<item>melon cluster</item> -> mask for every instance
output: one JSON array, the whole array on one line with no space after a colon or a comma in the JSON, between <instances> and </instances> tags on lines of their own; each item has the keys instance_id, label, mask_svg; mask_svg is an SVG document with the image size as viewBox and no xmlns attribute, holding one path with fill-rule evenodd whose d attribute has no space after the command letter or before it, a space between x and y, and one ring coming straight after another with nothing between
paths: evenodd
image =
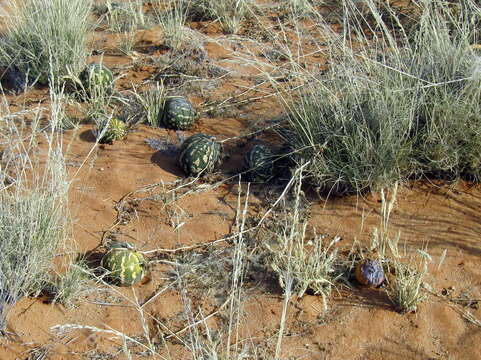
<instances>
[{"instance_id":1,"label":"melon cluster","mask_svg":"<svg viewBox=\"0 0 481 360\"><path fill-rule=\"evenodd\" d=\"M131 286L141 281L147 270L147 262L142 253L136 251L130 243L124 242L115 242L110 247L110 248L101 260L101 265L107 272L107 278L112 283L119 286Z\"/></svg>"},{"instance_id":2,"label":"melon cluster","mask_svg":"<svg viewBox=\"0 0 481 360\"><path fill-rule=\"evenodd\" d=\"M181 169L189 176L201 176L210 173L220 164L222 148L219 142L212 136L200 133L193 135L189 138L181 145L178 163ZM279 175L282 175L282 171L288 167L285 160L286 156L273 153L269 146L261 144L256 144L244 155L244 165L250 181L257 182L267 182ZM185 97L177 96L172 96L166 100L161 110L158 115L158 123L165 127L176 130L186 130L192 128L198 118L198 114L192 104Z\"/></svg>"}]
</instances>

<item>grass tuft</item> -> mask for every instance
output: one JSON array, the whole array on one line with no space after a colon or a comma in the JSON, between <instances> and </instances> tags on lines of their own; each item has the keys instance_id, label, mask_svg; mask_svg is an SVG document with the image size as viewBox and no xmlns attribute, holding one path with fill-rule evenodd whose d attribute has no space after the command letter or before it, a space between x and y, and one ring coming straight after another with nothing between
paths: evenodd
<instances>
[{"instance_id":1,"label":"grass tuft","mask_svg":"<svg viewBox=\"0 0 481 360\"><path fill-rule=\"evenodd\" d=\"M68 308L72 308L78 305L81 300L91 289L91 277L87 276L90 270L85 260L79 260L69 264L66 272L55 277L48 287L48 291L53 303L59 303Z\"/></svg>"},{"instance_id":2,"label":"grass tuft","mask_svg":"<svg viewBox=\"0 0 481 360\"><path fill-rule=\"evenodd\" d=\"M193 32L185 26L187 19L188 10L191 2L190 0L169 0L167 6L164 5L162 1L157 0L156 2L155 13L157 20L162 26L164 33L164 39L165 45L175 52L179 52L183 48L189 47L193 39Z\"/></svg>"},{"instance_id":3,"label":"grass tuft","mask_svg":"<svg viewBox=\"0 0 481 360\"><path fill-rule=\"evenodd\" d=\"M23 296L40 294L53 268L52 261L57 249L65 244L68 235L69 223L69 215L67 209L67 194L69 186L64 158L60 150L61 140L56 132L59 128L55 122L59 117L52 114L51 133L44 132L39 121L42 111L37 111L30 114L20 114L2 113L2 130L0 140L0 147L3 153L0 171L9 175L9 181L0 186L0 254L0 307L1 327L5 328L7 311ZM37 146L39 136L44 136L47 147L41 149ZM27 122L25 115L31 115Z\"/></svg>"},{"instance_id":4,"label":"grass tuft","mask_svg":"<svg viewBox=\"0 0 481 360\"><path fill-rule=\"evenodd\" d=\"M223 1L209 0L200 0L191 2L189 9L189 17L219 21L222 26L223 31L230 34L236 34L241 29L242 23L248 15L250 9L253 5L253 2L249 0L227 0Z\"/></svg>"},{"instance_id":5,"label":"grass tuft","mask_svg":"<svg viewBox=\"0 0 481 360\"><path fill-rule=\"evenodd\" d=\"M478 40L477 29L481 16L481 10L472 0L465 0L454 15L445 1L419 1L420 10L418 25L403 29L402 22L386 4L380 9L372 0L365 0L366 9L374 23L369 23L358 12L354 1L346 1L346 30L340 34L335 33L318 19L329 48L319 50L327 54L331 67L323 73L311 67L305 70L299 64L296 57L291 54L292 69L303 84L300 91L291 91L284 98L285 108L289 115L284 136L294 150L294 160L299 164L306 159L311 160L307 175L310 182L328 191L339 193L363 192L369 189L376 190L413 177L433 175L450 179L466 176L479 181L481 173L481 122L478 115L481 110L481 78L479 74L479 57L471 45ZM396 26L383 22L382 10L390 13Z\"/></svg>"},{"instance_id":6,"label":"grass tuft","mask_svg":"<svg viewBox=\"0 0 481 360\"><path fill-rule=\"evenodd\" d=\"M396 277L392 286L391 293L391 297L398 311L402 313L407 313L416 311L419 304L425 300L426 300L427 296L423 291L424 279L428 272L427 264L430 258L427 253L419 252L421 259L417 262L413 259L411 260L412 264L404 264L396 259L394 263L394 266L396 270Z\"/></svg>"},{"instance_id":7,"label":"grass tuft","mask_svg":"<svg viewBox=\"0 0 481 360\"><path fill-rule=\"evenodd\" d=\"M307 292L322 296L325 310L327 308L327 300L332 290L336 277L334 273L337 260L337 250L332 248L337 240L331 241L327 246L324 242L323 236L316 236L311 240L307 241L307 222L302 219L300 202L302 182L301 178L296 186L295 197L293 206L285 206L288 212L280 224L275 235L274 244L268 246L271 267L278 276L281 287L286 289L290 283L290 291L296 292L298 297L302 297Z\"/></svg>"},{"instance_id":8,"label":"grass tuft","mask_svg":"<svg viewBox=\"0 0 481 360\"><path fill-rule=\"evenodd\" d=\"M139 121L142 122L144 121L148 124L153 127L159 127L159 120L162 114L166 97L166 91L162 81L160 82L156 82L156 84L140 94L135 88L131 92L134 97L134 100L137 105L136 108L140 106L141 112Z\"/></svg>"},{"instance_id":9,"label":"grass tuft","mask_svg":"<svg viewBox=\"0 0 481 360\"><path fill-rule=\"evenodd\" d=\"M8 30L0 46L0 62L2 66L13 68L21 72L27 79L28 84L35 81L47 85L51 76L57 85L62 77L71 73L78 74L84 65L86 53L85 42L90 27L88 19L91 4L91 0L29 0L22 2L9 0L6 5L12 16L4 17Z\"/></svg>"}]
</instances>

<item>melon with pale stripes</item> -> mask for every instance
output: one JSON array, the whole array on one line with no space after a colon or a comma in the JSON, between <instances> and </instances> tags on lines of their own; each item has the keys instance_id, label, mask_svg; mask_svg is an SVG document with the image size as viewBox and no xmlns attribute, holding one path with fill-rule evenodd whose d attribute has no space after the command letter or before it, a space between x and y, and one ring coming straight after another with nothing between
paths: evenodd
<instances>
[{"instance_id":1,"label":"melon with pale stripes","mask_svg":"<svg viewBox=\"0 0 481 360\"><path fill-rule=\"evenodd\" d=\"M107 276L108 278L113 284L121 286L130 286L142 280L146 272L147 266L147 261L141 253L135 250L131 244L127 243L117 243L109 249L102 259L101 266L108 271Z\"/></svg>"},{"instance_id":2,"label":"melon with pale stripes","mask_svg":"<svg viewBox=\"0 0 481 360\"><path fill-rule=\"evenodd\" d=\"M193 106L186 98L182 97L174 97L166 100L163 111L160 115L161 117L160 122L165 126L177 130L184 130L188 129L193 126L197 118L197 114Z\"/></svg>"},{"instance_id":3,"label":"melon with pale stripes","mask_svg":"<svg viewBox=\"0 0 481 360\"><path fill-rule=\"evenodd\" d=\"M128 128L126 123L121 120L116 118L112 118L109 123L107 129L102 137L99 141L101 143L108 143L110 144L117 140L124 138L128 132ZM99 130L97 128L97 133Z\"/></svg>"},{"instance_id":4,"label":"melon with pale stripes","mask_svg":"<svg viewBox=\"0 0 481 360\"><path fill-rule=\"evenodd\" d=\"M185 140L181 147L179 159L179 165L188 176L201 176L213 171L220 162L221 152L221 146L219 142L217 142L215 137L204 134L195 134Z\"/></svg>"},{"instance_id":5,"label":"melon with pale stripes","mask_svg":"<svg viewBox=\"0 0 481 360\"><path fill-rule=\"evenodd\" d=\"M97 63L89 63L80 74L79 78L85 90L91 97L93 92L100 94L111 93L114 89L114 78L112 73L110 69L104 65Z\"/></svg>"},{"instance_id":6,"label":"melon with pale stripes","mask_svg":"<svg viewBox=\"0 0 481 360\"><path fill-rule=\"evenodd\" d=\"M268 146L261 144L257 144L252 147L250 151L245 154L244 160L245 166L248 172L249 178L251 181L260 182L268 181L273 178L274 174L274 163L273 154L271 150Z\"/></svg>"}]
</instances>

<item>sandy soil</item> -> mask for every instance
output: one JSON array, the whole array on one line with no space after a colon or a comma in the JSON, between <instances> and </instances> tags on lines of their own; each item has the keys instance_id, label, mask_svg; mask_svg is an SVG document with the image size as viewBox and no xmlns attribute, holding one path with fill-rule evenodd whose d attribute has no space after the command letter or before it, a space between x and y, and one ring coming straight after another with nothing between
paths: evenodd
<instances>
[{"instance_id":1,"label":"sandy soil","mask_svg":"<svg viewBox=\"0 0 481 360\"><path fill-rule=\"evenodd\" d=\"M324 312L322 298L309 295L291 298L282 350L282 359L481 359L481 327L463 318L466 311L481 320L481 241L481 186L464 182L453 185L424 181L401 185L391 217L390 230L393 235L400 231L402 244L412 249L427 247L432 257L428 279L432 292L415 313L401 314L396 311L384 289L365 288L352 281L351 288L339 286L328 301L328 310ZM141 251L160 249L157 258L169 261L193 260L195 253L203 262L212 253L227 251L231 244L227 242L171 253L165 250L210 243L234 232L237 204L237 180L210 187L241 167L242 155L251 145L252 138L240 138L226 143L226 152L230 155L217 175L202 181L200 191L189 193L196 186L168 192L184 177L174 158L154 149L146 143L146 139L175 138L175 133L169 130L139 125L125 139L90 150L94 144L90 124L83 124L78 129L66 131L64 139L69 145L67 156L70 175L75 176L70 195L74 239L78 252L94 259L106 250L99 246L107 239L130 241ZM11 310L8 320L8 335L0 340L0 359L127 359L119 332L142 344L146 344L145 333L158 345L156 354L148 355L145 347L129 341L132 359L155 358L188 359L192 357L184 343L189 341L189 331L168 337L187 326L185 297L189 298L193 314L214 315L205 322L214 329L221 329L228 313L224 301L230 286L230 276L221 269L213 272L219 277L211 288L195 281L169 286L172 266L159 262L154 264L147 279L133 288L99 287L73 308L51 303L45 298L23 298ZM267 84L258 85L259 69L239 57L261 58L262 43L249 41L247 29L239 37L222 35L219 24L196 22L188 25L202 36L209 66L214 65L228 73L227 77L212 76L175 90L186 95L200 110L225 101L226 107L215 114L203 112L197 126L185 134L204 132L224 139L245 134L266 124L282 112L274 97L263 97ZM339 248L349 250L355 238L367 245L370 233L380 222L380 197L379 193L326 199L307 188L309 226L330 237L340 236ZM283 303L283 291L273 278L265 275L246 282L240 327L240 347L257 349L259 358L270 358L275 347ZM117 34L100 31L92 35L91 46L104 52L103 62L123 76L117 83L117 90L130 89L132 83L140 85L167 72L157 60L169 56L159 26L137 32L135 51L128 56L115 50ZM253 185L249 201L249 216L260 217L283 189L279 186ZM7 95L13 112L24 106L35 106L40 99L48 105L48 90L39 88L20 96ZM261 19L265 24L274 25L272 14ZM322 63L322 59L313 54L306 62ZM268 139L272 134L267 132L256 139ZM262 38L262 27L252 29ZM137 305L143 304L144 322ZM205 335L205 326L200 324L198 330ZM98 54L89 60L98 60Z\"/></svg>"}]
</instances>

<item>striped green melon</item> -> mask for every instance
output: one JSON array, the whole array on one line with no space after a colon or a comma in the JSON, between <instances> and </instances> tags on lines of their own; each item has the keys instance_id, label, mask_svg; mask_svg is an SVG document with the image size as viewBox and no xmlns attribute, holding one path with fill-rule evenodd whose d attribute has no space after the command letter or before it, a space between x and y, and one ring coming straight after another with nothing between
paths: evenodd
<instances>
[{"instance_id":1,"label":"striped green melon","mask_svg":"<svg viewBox=\"0 0 481 360\"><path fill-rule=\"evenodd\" d=\"M267 145L258 144L253 146L249 152L245 155L244 160L245 165L249 174L249 177L251 181L259 182L268 181L274 176L274 167L273 154L271 150Z\"/></svg>"},{"instance_id":2,"label":"striped green melon","mask_svg":"<svg viewBox=\"0 0 481 360\"><path fill-rule=\"evenodd\" d=\"M180 130L185 130L191 127L195 122L197 118L197 114L193 106L186 98L182 97L175 97L168 99L165 103L163 111L160 115L161 117L160 122L165 126L173 129Z\"/></svg>"},{"instance_id":3,"label":"striped green melon","mask_svg":"<svg viewBox=\"0 0 481 360\"><path fill-rule=\"evenodd\" d=\"M101 94L109 93L113 92L114 86L114 80L113 75L110 69L103 65L98 63L91 63L86 66L84 70L80 73L79 78L85 91L86 91L88 95L92 95L92 93Z\"/></svg>"},{"instance_id":4,"label":"striped green melon","mask_svg":"<svg viewBox=\"0 0 481 360\"><path fill-rule=\"evenodd\" d=\"M146 272L147 266L147 262L142 254L134 249L132 245L128 243L114 243L101 260L101 266L108 271L108 278L113 284L121 286L130 286L142 280L142 279Z\"/></svg>"},{"instance_id":5,"label":"striped green melon","mask_svg":"<svg viewBox=\"0 0 481 360\"><path fill-rule=\"evenodd\" d=\"M128 134L128 129L126 123L116 118L112 118L108 124L108 128L98 142L102 143L106 143L110 144L117 140L124 138Z\"/></svg>"},{"instance_id":6,"label":"striped green melon","mask_svg":"<svg viewBox=\"0 0 481 360\"><path fill-rule=\"evenodd\" d=\"M221 149L221 145L216 141L215 137L204 134L195 134L184 141L180 150L179 163L180 166L187 175L192 176L199 176L211 172L220 163Z\"/></svg>"}]
</instances>

